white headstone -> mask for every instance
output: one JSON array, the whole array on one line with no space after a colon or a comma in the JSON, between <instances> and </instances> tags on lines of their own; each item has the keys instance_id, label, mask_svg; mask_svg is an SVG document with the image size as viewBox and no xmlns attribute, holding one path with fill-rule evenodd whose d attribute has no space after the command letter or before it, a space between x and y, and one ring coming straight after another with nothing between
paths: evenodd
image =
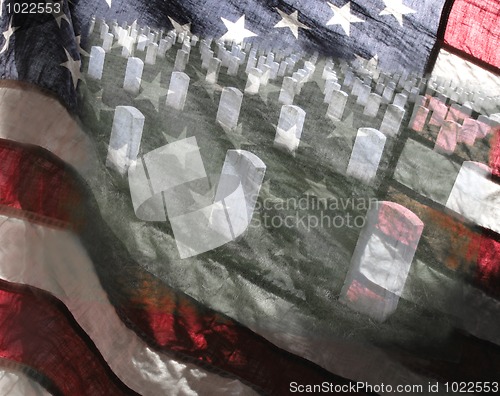
<instances>
[{"instance_id":1,"label":"white headstone","mask_svg":"<svg viewBox=\"0 0 500 396\"><path fill-rule=\"evenodd\" d=\"M409 127L415 131L419 132L423 131L424 128L426 124L427 116L428 118L429 109L426 108L422 106L416 104L413 111L409 124Z\"/></svg>"},{"instance_id":2,"label":"white headstone","mask_svg":"<svg viewBox=\"0 0 500 396\"><path fill-rule=\"evenodd\" d=\"M183 72L185 69L187 65L188 59L189 54L185 51L181 49L177 51L176 57L173 70Z\"/></svg>"},{"instance_id":3,"label":"white headstone","mask_svg":"<svg viewBox=\"0 0 500 396\"><path fill-rule=\"evenodd\" d=\"M324 91L325 95L324 99L324 103L330 103L332 99L332 96L334 91L340 91L341 89L341 85L334 79L330 79L325 81L325 89Z\"/></svg>"},{"instance_id":4,"label":"white headstone","mask_svg":"<svg viewBox=\"0 0 500 396\"><path fill-rule=\"evenodd\" d=\"M146 64L154 65L156 63L156 59L158 51L158 44L154 43L150 43L147 47L147 51L145 61Z\"/></svg>"},{"instance_id":5,"label":"white headstone","mask_svg":"<svg viewBox=\"0 0 500 396\"><path fill-rule=\"evenodd\" d=\"M88 76L93 79L98 80L102 78L104 64L105 58L105 52L103 48L94 45L91 49L89 64L88 69Z\"/></svg>"},{"instance_id":6,"label":"white headstone","mask_svg":"<svg viewBox=\"0 0 500 396\"><path fill-rule=\"evenodd\" d=\"M347 175L358 179L368 184L372 182L375 178L385 145L386 140L386 136L382 133L372 128L360 128L357 135L351 155L347 169Z\"/></svg>"},{"instance_id":7,"label":"white headstone","mask_svg":"<svg viewBox=\"0 0 500 396\"><path fill-rule=\"evenodd\" d=\"M257 68L261 70L262 70L262 66L266 64L267 58L264 56L260 56L258 59Z\"/></svg>"},{"instance_id":8,"label":"white headstone","mask_svg":"<svg viewBox=\"0 0 500 396\"><path fill-rule=\"evenodd\" d=\"M128 36L124 38L121 56L127 58L134 56L134 42L132 38Z\"/></svg>"},{"instance_id":9,"label":"white headstone","mask_svg":"<svg viewBox=\"0 0 500 396\"><path fill-rule=\"evenodd\" d=\"M257 60L256 57L251 54L249 56L245 70L246 73L248 74L251 69L256 67Z\"/></svg>"},{"instance_id":10,"label":"white headstone","mask_svg":"<svg viewBox=\"0 0 500 396\"><path fill-rule=\"evenodd\" d=\"M419 89L416 87L412 88L411 87L410 95L408 99L411 103L415 103L416 100L419 95Z\"/></svg>"},{"instance_id":11,"label":"white headstone","mask_svg":"<svg viewBox=\"0 0 500 396\"><path fill-rule=\"evenodd\" d=\"M103 39L107 36L106 35L109 31L109 26L105 23L104 22L101 26L100 33L100 38Z\"/></svg>"},{"instance_id":12,"label":"white headstone","mask_svg":"<svg viewBox=\"0 0 500 396\"><path fill-rule=\"evenodd\" d=\"M206 78L205 80L210 84L215 84L217 83L220 69L222 63L220 59L216 58L212 58L209 62Z\"/></svg>"},{"instance_id":13,"label":"white headstone","mask_svg":"<svg viewBox=\"0 0 500 396\"><path fill-rule=\"evenodd\" d=\"M283 81L279 96L278 101L285 105L292 105L293 103L294 98L295 94L295 86L297 82L291 77L284 77Z\"/></svg>"},{"instance_id":14,"label":"white headstone","mask_svg":"<svg viewBox=\"0 0 500 396\"><path fill-rule=\"evenodd\" d=\"M230 76L237 76L239 67L239 58L231 55L229 58L229 62L227 74Z\"/></svg>"},{"instance_id":15,"label":"white headstone","mask_svg":"<svg viewBox=\"0 0 500 396\"><path fill-rule=\"evenodd\" d=\"M453 121L444 121L440 129L434 148L435 150L449 154L453 153L455 149L457 144L457 140L459 129L461 126L457 123Z\"/></svg>"},{"instance_id":16,"label":"white headstone","mask_svg":"<svg viewBox=\"0 0 500 396\"><path fill-rule=\"evenodd\" d=\"M280 117L278 122L274 144L277 147L282 148L290 152L294 153L298 147L300 142L303 127L306 114L304 110L296 106L290 105L284 105L281 109Z\"/></svg>"},{"instance_id":17,"label":"white headstone","mask_svg":"<svg viewBox=\"0 0 500 396\"><path fill-rule=\"evenodd\" d=\"M251 222L255 205L266 169L265 164L255 155L243 150L228 150L217 188L213 204L203 208L173 218L169 216L179 253L181 258L193 256L216 248L235 239L245 231Z\"/></svg>"},{"instance_id":18,"label":"white headstone","mask_svg":"<svg viewBox=\"0 0 500 396\"><path fill-rule=\"evenodd\" d=\"M384 103L391 103L393 98L394 92L394 85L392 84L390 84L385 87L383 92L382 95Z\"/></svg>"},{"instance_id":19,"label":"white headstone","mask_svg":"<svg viewBox=\"0 0 500 396\"><path fill-rule=\"evenodd\" d=\"M408 99L407 96L401 93L397 94L396 93L393 104L402 108L404 108Z\"/></svg>"},{"instance_id":20,"label":"white headstone","mask_svg":"<svg viewBox=\"0 0 500 396\"><path fill-rule=\"evenodd\" d=\"M380 129L380 132L388 136L396 136L399 132L401 124L403 118L405 113L404 109L398 106L394 105L389 105L386 110Z\"/></svg>"},{"instance_id":21,"label":"white headstone","mask_svg":"<svg viewBox=\"0 0 500 396\"><path fill-rule=\"evenodd\" d=\"M186 98L190 80L189 76L182 72L177 72L173 71L172 74L167 95L166 101L166 105L180 111L182 111L185 105Z\"/></svg>"},{"instance_id":22,"label":"white headstone","mask_svg":"<svg viewBox=\"0 0 500 396\"><path fill-rule=\"evenodd\" d=\"M267 65L263 65L262 68L258 68L262 71L261 80L260 82L262 86L266 86L267 85L271 75L271 68Z\"/></svg>"},{"instance_id":23,"label":"white headstone","mask_svg":"<svg viewBox=\"0 0 500 396\"><path fill-rule=\"evenodd\" d=\"M344 76L344 80L343 84L345 87L349 87L352 86L354 79L354 75L352 71L351 70L347 70Z\"/></svg>"},{"instance_id":24,"label":"white headstone","mask_svg":"<svg viewBox=\"0 0 500 396\"><path fill-rule=\"evenodd\" d=\"M452 190L446 203L446 207L458 213L462 216L476 224L500 234L500 212L498 209L500 202L500 185L494 181L490 179L491 173L491 169L486 165L478 162L464 161L456 179Z\"/></svg>"},{"instance_id":25,"label":"white headstone","mask_svg":"<svg viewBox=\"0 0 500 396\"><path fill-rule=\"evenodd\" d=\"M470 146L473 146L478 135L479 128L478 124L476 120L470 118L466 118L462 126L459 130L458 135L458 141L466 144Z\"/></svg>"},{"instance_id":26,"label":"white headstone","mask_svg":"<svg viewBox=\"0 0 500 396\"><path fill-rule=\"evenodd\" d=\"M412 212L406 208L393 202L382 201L368 211L364 227L360 234L356 247L351 259L351 266L340 295L340 301L356 311L365 314L382 323L396 310L406 282L416 249L418 245L424 226L423 222Z\"/></svg>"},{"instance_id":27,"label":"white headstone","mask_svg":"<svg viewBox=\"0 0 500 396\"><path fill-rule=\"evenodd\" d=\"M272 62L270 66L271 68L270 75L270 79L273 80L277 78L280 64L276 62Z\"/></svg>"},{"instance_id":28,"label":"white headstone","mask_svg":"<svg viewBox=\"0 0 500 396\"><path fill-rule=\"evenodd\" d=\"M368 97L368 98L363 114L369 117L376 117L378 113L382 99L383 98L379 95L375 93L371 93Z\"/></svg>"},{"instance_id":29,"label":"white headstone","mask_svg":"<svg viewBox=\"0 0 500 396\"><path fill-rule=\"evenodd\" d=\"M91 35L93 32L95 27L95 23L96 23L95 17L92 17L91 21L89 25L88 31L88 35Z\"/></svg>"},{"instance_id":30,"label":"white headstone","mask_svg":"<svg viewBox=\"0 0 500 396\"><path fill-rule=\"evenodd\" d=\"M355 77L354 80L351 91L351 94L355 96L358 96L360 92L360 90L363 84L362 80L359 77Z\"/></svg>"},{"instance_id":31,"label":"white headstone","mask_svg":"<svg viewBox=\"0 0 500 396\"><path fill-rule=\"evenodd\" d=\"M125 43L128 37L128 31L119 27L118 28L118 41L119 45L125 45Z\"/></svg>"},{"instance_id":32,"label":"white headstone","mask_svg":"<svg viewBox=\"0 0 500 396\"><path fill-rule=\"evenodd\" d=\"M217 115L215 120L225 127L232 129L237 127L243 96L242 92L237 89L232 87L228 87L223 89L220 100Z\"/></svg>"},{"instance_id":33,"label":"white headstone","mask_svg":"<svg viewBox=\"0 0 500 396\"><path fill-rule=\"evenodd\" d=\"M142 60L138 58L134 57L130 57L128 60L125 75L123 88L128 92L135 94L139 93L140 87L141 85L142 75L144 64Z\"/></svg>"},{"instance_id":34,"label":"white headstone","mask_svg":"<svg viewBox=\"0 0 500 396\"><path fill-rule=\"evenodd\" d=\"M129 106L117 106L115 111L107 157L105 166L113 168L123 175L127 172L129 167L136 162L140 146L145 117L140 111L133 107Z\"/></svg>"},{"instance_id":35,"label":"white headstone","mask_svg":"<svg viewBox=\"0 0 500 396\"><path fill-rule=\"evenodd\" d=\"M348 93L341 91L333 91L331 100L327 110L326 116L330 118L335 121L340 121L344 112L345 107L348 99Z\"/></svg>"},{"instance_id":36,"label":"white headstone","mask_svg":"<svg viewBox=\"0 0 500 396\"><path fill-rule=\"evenodd\" d=\"M103 48L105 52L110 52L113 44L114 37L113 34L109 33L104 34L103 43L102 49Z\"/></svg>"},{"instance_id":37,"label":"white headstone","mask_svg":"<svg viewBox=\"0 0 500 396\"><path fill-rule=\"evenodd\" d=\"M431 97L429 103L429 109L432 110L432 115L429 124L432 125L441 126L445 119L448 109L448 107L440 100L434 97Z\"/></svg>"},{"instance_id":38,"label":"white headstone","mask_svg":"<svg viewBox=\"0 0 500 396\"><path fill-rule=\"evenodd\" d=\"M253 95L259 93L262 72L258 69L257 68L253 68L248 71L248 76L244 92Z\"/></svg>"},{"instance_id":39,"label":"white headstone","mask_svg":"<svg viewBox=\"0 0 500 396\"><path fill-rule=\"evenodd\" d=\"M171 39L161 39L160 42L158 50L158 56L162 58L164 58L166 54L167 51L172 47L172 43Z\"/></svg>"},{"instance_id":40,"label":"white headstone","mask_svg":"<svg viewBox=\"0 0 500 396\"><path fill-rule=\"evenodd\" d=\"M143 34L142 34L138 36L137 43L137 50L140 51L145 51L146 47L146 46L148 43L148 37Z\"/></svg>"},{"instance_id":41,"label":"white headstone","mask_svg":"<svg viewBox=\"0 0 500 396\"><path fill-rule=\"evenodd\" d=\"M278 71L278 75L279 77L283 77L286 73L287 68L287 64L286 61L281 61Z\"/></svg>"},{"instance_id":42,"label":"white headstone","mask_svg":"<svg viewBox=\"0 0 500 396\"><path fill-rule=\"evenodd\" d=\"M371 88L370 86L365 84L361 84L358 88L358 97L356 103L359 105L364 106L367 104L368 98L370 94Z\"/></svg>"}]
</instances>

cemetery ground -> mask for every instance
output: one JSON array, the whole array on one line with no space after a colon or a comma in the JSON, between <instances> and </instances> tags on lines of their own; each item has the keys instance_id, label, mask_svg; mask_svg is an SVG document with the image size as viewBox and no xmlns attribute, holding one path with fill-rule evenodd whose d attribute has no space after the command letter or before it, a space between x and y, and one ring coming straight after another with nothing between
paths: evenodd
<instances>
[{"instance_id":1,"label":"cemetery ground","mask_svg":"<svg viewBox=\"0 0 500 396\"><path fill-rule=\"evenodd\" d=\"M294 155L273 146L282 104L278 102L282 78L273 79L255 95L244 94L237 129L226 130L215 121L222 88L234 87L243 92L247 80L244 63L236 76L229 76L222 67L216 84L206 84L198 46L192 48L185 72L190 78L186 104L182 111L167 107L165 103L176 54L181 45L176 43L155 65L145 64L140 92L135 96L122 89L127 59L121 56L122 47L116 47L106 54L103 77L98 81L86 78L79 84L84 106L81 117L84 128L94 139L100 162L94 178L89 180L104 218L140 265L173 287L183 291L207 306L217 309L260 333L284 332L298 336L316 334L318 340L354 341L383 347L397 359L417 370L422 369L418 363L406 361L410 355L431 358L442 356L451 361L459 360L462 352L454 347L456 328L455 318L450 314L460 297L462 286L472 281L473 259L461 250L478 232L474 226L461 223L444 213L443 204L428 197L439 197L450 192L463 160L488 163L489 138L479 140L472 146L459 143L454 153L445 156L432 151L421 163L422 154L433 150L438 128L429 127L419 134L407 127L414 105L407 106L399 135L387 138L376 179L369 185L345 175L358 129L364 127L379 128L387 105L382 103L376 118L367 118L351 94L341 121L335 122L325 117L328 105L323 101L321 72L325 61L319 58L314 76L295 97L294 104L307 112L299 148ZM139 156L181 138L195 136L210 180L210 188L201 188L193 194L192 208L211 203L227 149L245 149L255 154L266 164L267 169L253 221L245 234L233 242L191 258L180 260L169 221L144 223L135 217L127 179L105 165L115 106L135 106L145 117ZM397 202L415 212L425 225L398 309L385 322L380 323L352 310L338 300L362 226L335 226L285 226L277 220L268 227L263 226L266 215L276 219L288 216L341 216L364 217L372 199ZM325 208L317 209L314 203L317 198L331 202L357 202L346 210ZM290 199L306 198L308 204L298 208L283 204ZM413 186L431 190L426 196L414 190ZM91 40L92 45L101 45L95 32ZM134 56L144 59L147 53L136 50ZM84 58L82 70L87 71L88 58Z\"/></svg>"}]
</instances>

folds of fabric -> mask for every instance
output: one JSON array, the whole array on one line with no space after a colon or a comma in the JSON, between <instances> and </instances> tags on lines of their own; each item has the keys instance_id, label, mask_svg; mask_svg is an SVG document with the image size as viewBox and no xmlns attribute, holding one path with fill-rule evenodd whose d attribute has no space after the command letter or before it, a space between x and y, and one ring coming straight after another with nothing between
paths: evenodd
<instances>
[{"instance_id":1,"label":"folds of fabric","mask_svg":"<svg viewBox=\"0 0 500 396\"><path fill-rule=\"evenodd\" d=\"M55 203L59 198L53 196L53 201L47 203L43 217L29 216L29 220L3 217L0 228L0 244L3 248L0 254L0 277L4 280L32 286L48 291L63 302L80 325L93 341L108 364L120 379L140 394L150 395L205 394L254 394L247 387L243 387L240 382L204 372L195 365L178 362L171 357L153 350L122 322L107 298L90 260L76 235L67 230L54 228L54 223L49 221L47 225L41 224L45 218L61 218L61 206ZM54 191L54 183L66 182L70 185L71 176L61 168L62 162L54 168L49 167L51 155L38 148L21 146L9 141L2 141L4 150L8 146L9 151L1 151L2 159L2 196L13 198L19 186L13 179L18 178L24 181L22 191L18 191L23 197L45 191L50 187ZM24 167L7 167L13 160L30 153L32 161L43 164L42 169L50 168L51 172L41 172L46 177L42 183L35 175L38 171L35 166L29 171ZM19 209L13 203L8 214L26 218L25 213L35 213L38 204L31 205L31 201L24 199ZM25 327L27 334L38 330L37 322ZM40 157L33 155L35 151L41 153ZM35 300L31 309L37 309ZM81 393L62 392L69 395ZM18 202L21 200L12 200L8 202ZM109 394L96 392L92 394ZM32 223L33 219L39 224Z\"/></svg>"},{"instance_id":2,"label":"folds of fabric","mask_svg":"<svg viewBox=\"0 0 500 396\"><path fill-rule=\"evenodd\" d=\"M455 0L449 17L444 39L446 44L458 50L498 69L500 68L500 55L498 49L498 42L500 34L500 26L498 22L500 10L498 0Z\"/></svg>"},{"instance_id":3,"label":"folds of fabric","mask_svg":"<svg viewBox=\"0 0 500 396\"><path fill-rule=\"evenodd\" d=\"M91 173L95 163L95 158L93 154L91 139L81 129L75 120L57 98L41 91L33 85L19 81L7 80L0 80L0 100L2 104L0 108L0 138L11 139L21 143L36 145L44 148L75 168L82 174Z\"/></svg>"},{"instance_id":4,"label":"folds of fabric","mask_svg":"<svg viewBox=\"0 0 500 396\"><path fill-rule=\"evenodd\" d=\"M1 330L0 347L1 357L30 366L50 379L51 384L46 384L50 393L64 395L119 395L134 394L116 379L90 341L82 332L64 306L47 293L27 286L13 284L0 280L0 326ZM14 261L10 266L15 267Z\"/></svg>"},{"instance_id":5,"label":"folds of fabric","mask_svg":"<svg viewBox=\"0 0 500 396\"><path fill-rule=\"evenodd\" d=\"M11 369L2 368L0 371L0 393L4 396L50 396L47 390L42 387L35 381L25 374Z\"/></svg>"},{"instance_id":6,"label":"folds of fabric","mask_svg":"<svg viewBox=\"0 0 500 396\"><path fill-rule=\"evenodd\" d=\"M205 371L201 376L195 365L173 363L168 353L177 353L192 362L219 373L241 379L266 394L278 395L288 392L291 380L303 384L316 384L328 381L333 384L348 384L347 380L334 375L306 360L279 349L268 341L228 318L208 309L187 296L171 289L145 271L131 259L125 247L114 235L101 218L97 205L80 176L70 167L43 149L1 140L0 147L3 160L0 167L3 208L12 218L5 217L0 234L3 247L1 261L2 278L7 281L27 284L50 292L62 301L95 344L117 376L129 387L144 395L181 394L191 391L201 394L243 394L251 392L238 381L228 380ZM15 163L22 164L22 158L30 158L35 167L11 166ZM68 220L79 235L65 229L52 228L63 226ZM47 223L51 228L41 224L46 219L64 219L63 223ZM27 220L26 212L41 223L37 225ZM67 206L61 205L60 201L69 198L73 201ZM69 191L69 194L52 195L53 191Z\"/></svg>"}]
</instances>

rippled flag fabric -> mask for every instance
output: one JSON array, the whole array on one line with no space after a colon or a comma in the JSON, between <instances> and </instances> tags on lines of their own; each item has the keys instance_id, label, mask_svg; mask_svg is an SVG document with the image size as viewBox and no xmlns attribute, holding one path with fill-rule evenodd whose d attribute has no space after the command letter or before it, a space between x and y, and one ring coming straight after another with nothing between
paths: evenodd
<instances>
[{"instance_id":1,"label":"rippled flag fabric","mask_svg":"<svg viewBox=\"0 0 500 396\"><path fill-rule=\"evenodd\" d=\"M150 395L185 393L224 394L283 393L292 379L311 384L326 381L333 384L350 385L348 381L279 348L232 320L171 289L138 266L104 223L82 176L93 166L91 139L82 132L74 118L79 109L77 87L81 77L80 49L76 18L67 2L61 1L48 12L36 14L17 12L23 2L11 1L2 3L3 43L1 53L2 79L1 83L0 184L1 231L0 354L3 370L16 370L21 376L16 386L27 388L33 379L52 394L75 395L141 394Z\"/></svg>"},{"instance_id":2,"label":"rippled flag fabric","mask_svg":"<svg viewBox=\"0 0 500 396\"><path fill-rule=\"evenodd\" d=\"M499 73L500 65L500 55L498 49L500 37L500 2L497 0L457 0L451 3L451 9L447 24L444 38L444 42L448 48L458 50L459 54L471 57L477 61L480 61L482 65L491 66L494 72Z\"/></svg>"},{"instance_id":3,"label":"rippled flag fabric","mask_svg":"<svg viewBox=\"0 0 500 396\"><path fill-rule=\"evenodd\" d=\"M103 1L59 2L62 12L33 15L9 12L7 6L23 2L4 0L2 4L0 66L3 80L1 189L2 219L2 242L10 248L3 251L2 326L8 327L2 345L4 362L16 362L15 367L41 383L52 394L166 394L183 380L171 381L175 375L189 377L207 394L252 392L252 387L263 393L280 394L292 378L318 382L324 379L340 384L348 382L278 348L226 317L219 315L181 294L175 292L144 271L125 253L126 249L99 220L99 214L84 183L67 164L81 171L89 159L84 152L89 142L78 131L66 109L74 116L79 110L77 89L80 78L80 22L84 29L93 15L163 26L169 16L181 24L190 24L194 33L216 37L226 34L227 27L222 18L233 23L245 14L246 28L264 42L324 53L349 59L357 55L367 58L377 56L380 66L389 70L423 71L434 47L443 1L369 1L248 2ZM27 342L30 327L48 328L52 331ZM64 341L58 346L46 341L51 334ZM122 350L137 365L123 363ZM295 13L296 20L285 19ZM158 374L153 378L147 378L151 372ZM49 245L51 254L43 253ZM220 380L228 374L230 381ZM43 147L25 146L19 142ZM108 330L103 338L102 327ZM175 352L182 356L177 362Z\"/></svg>"}]
</instances>

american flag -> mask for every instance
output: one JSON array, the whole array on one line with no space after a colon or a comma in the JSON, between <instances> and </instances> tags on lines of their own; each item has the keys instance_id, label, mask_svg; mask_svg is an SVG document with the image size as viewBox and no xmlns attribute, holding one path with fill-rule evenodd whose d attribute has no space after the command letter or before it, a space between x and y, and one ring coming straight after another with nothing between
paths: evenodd
<instances>
[{"instance_id":1,"label":"american flag","mask_svg":"<svg viewBox=\"0 0 500 396\"><path fill-rule=\"evenodd\" d=\"M270 243L272 251L251 257L233 255L233 249L202 256L199 271L168 262L168 272L161 269L166 257L151 248L172 230L155 225L147 228L111 192L122 188L120 179L106 176L107 203L103 203L95 174L106 174L102 152L102 130L110 126L110 113L120 100L130 100L119 86L110 91L86 79L82 65L88 64L89 54L102 24L150 27L161 36L171 30L202 38L247 43L260 49L332 59L339 64L373 61L382 73L421 77L432 70L440 50L445 49L498 74L499 65L499 0L299 0L295 1L227 0L137 0L39 1L1 0L0 72L0 387L2 394L103 395L139 394L144 395L288 394L315 388L318 392L372 394L384 392L374 386L383 383L426 386L439 382L496 380L500 362L498 345L463 335L429 308L418 311L413 305L429 292L426 285L402 308L424 316L421 326L415 318L397 318L383 329L385 335L371 342L376 326L371 320L359 321L370 330L354 329L340 319L328 325L338 329L333 335L317 324L329 314L323 302L337 299L344 279L330 279L323 270L345 259L336 249L337 243L352 253L354 232L348 231L345 238L332 242L324 258L315 250L317 240L304 232L291 243L280 233ZM448 246L424 246L422 256L448 265L442 274L417 262L416 271L430 283L471 275L471 268L461 268L460 275L448 274L463 264L444 260L444 249L468 245L457 254L479 263L476 273L483 305L485 313L497 312L500 242L497 231L483 227L471 229L441 213L426 198L417 202L409 192L404 199L420 217L451 234ZM311 165L307 170L292 166L295 174L283 172L283 185L306 183L316 195L324 194L333 183L351 186L340 175L327 178ZM413 326L448 352L444 360L436 356L424 339L407 344L397 333ZM140 99L150 101L149 111L156 116L161 93L144 93L146 87L165 84L160 74L145 73ZM205 295L202 290L227 278L237 286L248 283L258 299L225 293L221 285ZM283 270L245 270L240 263L262 260L268 254L277 266L287 262ZM464 330L491 342L495 327L486 319ZM136 240L114 229L121 215L131 227L138 227ZM203 123L201 114L219 94L212 92L193 114L191 123ZM406 186L397 191L383 182L378 193L397 200ZM488 156L493 175L498 172L498 138ZM306 323L309 317L299 311L313 305L318 322ZM341 132L353 127L353 119L343 118L335 129ZM228 136L235 147L249 142L234 132ZM349 294L358 299L364 289L357 282ZM452 285L442 304L452 301L457 290ZM146 130L155 131L157 121L146 120ZM320 287L327 278L336 292ZM264 185L263 192L274 199L270 184ZM115 223L102 214L107 210L118 218ZM260 323L257 318L267 316L277 323ZM253 116L266 120L271 111ZM148 144L154 146L160 138L154 135ZM180 126L180 121L172 116L167 121ZM342 319L347 306L336 311ZM425 327L435 319L436 330ZM316 280L319 287L306 288ZM448 350L459 347L464 353ZM486 358L476 363L475 356Z\"/></svg>"}]
</instances>

